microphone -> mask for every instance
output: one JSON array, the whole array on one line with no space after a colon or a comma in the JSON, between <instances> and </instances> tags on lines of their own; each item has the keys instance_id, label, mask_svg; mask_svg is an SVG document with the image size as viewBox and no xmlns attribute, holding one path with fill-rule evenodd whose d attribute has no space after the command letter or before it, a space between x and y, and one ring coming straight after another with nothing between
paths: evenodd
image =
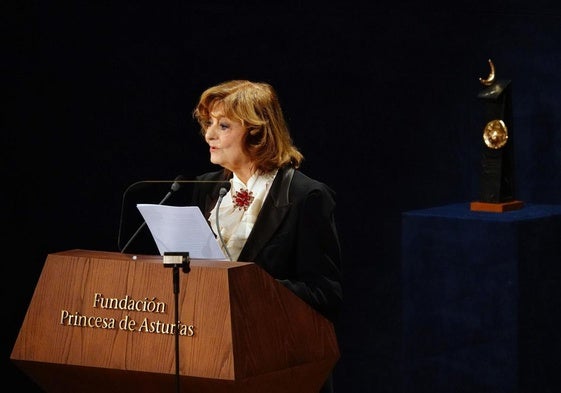
<instances>
[{"instance_id":1,"label":"microphone","mask_svg":"<svg viewBox=\"0 0 561 393\"><path fill-rule=\"evenodd\" d=\"M228 249L223 239L219 222L219 208L223 198L229 190L231 186L230 182L225 182L223 186L220 188L219 192L219 196L216 207L216 225L219 237L224 249L225 250L229 260L232 261L232 258Z\"/></svg>"},{"instance_id":2,"label":"microphone","mask_svg":"<svg viewBox=\"0 0 561 393\"><path fill-rule=\"evenodd\" d=\"M178 175L174 180L168 192L164 197L158 204L161 205L168 200L170 196L181 188L181 183L178 182L183 179L183 175ZM119 252L124 253L127 248L138 235L142 229L146 226L146 221L143 222L138 228L134 234L130 237L128 241L125 245ZM120 235L120 229L119 232Z\"/></svg>"},{"instance_id":3,"label":"microphone","mask_svg":"<svg viewBox=\"0 0 561 393\"><path fill-rule=\"evenodd\" d=\"M219 198L222 199L230 189L231 187L231 183L227 181L226 181L224 182L223 182L219 191Z\"/></svg>"}]
</instances>

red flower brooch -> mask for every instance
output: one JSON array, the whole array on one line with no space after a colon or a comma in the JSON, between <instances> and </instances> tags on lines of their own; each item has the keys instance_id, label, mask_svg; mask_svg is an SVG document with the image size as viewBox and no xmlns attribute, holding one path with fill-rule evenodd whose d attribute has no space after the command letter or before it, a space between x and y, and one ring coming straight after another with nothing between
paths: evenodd
<instances>
[{"instance_id":1,"label":"red flower brooch","mask_svg":"<svg viewBox=\"0 0 561 393\"><path fill-rule=\"evenodd\" d=\"M244 209L242 210L246 211L254 199L253 192L242 188L234 194L233 198L234 208L238 208L240 210Z\"/></svg>"}]
</instances>

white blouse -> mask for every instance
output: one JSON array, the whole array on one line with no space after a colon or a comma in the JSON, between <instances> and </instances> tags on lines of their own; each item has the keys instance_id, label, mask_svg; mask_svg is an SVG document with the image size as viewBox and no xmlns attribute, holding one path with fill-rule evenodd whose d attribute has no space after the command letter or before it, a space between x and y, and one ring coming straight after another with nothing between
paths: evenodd
<instances>
[{"instance_id":1,"label":"white blouse","mask_svg":"<svg viewBox=\"0 0 561 393\"><path fill-rule=\"evenodd\" d=\"M276 170L270 173L262 174L254 173L245 185L234 173L231 183L230 192L225 195L219 207L218 215L221 235L227 250L221 242L218 235L217 240L226 255L230 255L232 261L237 261L242 249L252 230L255 222L272 183L278 171ZM246 208L242 205L235 203L235 197L240 194L240 190L243 194L245 189L249 194L250 198L254 197ZM218 234L218 230L216 226L216 205L211 212L209 220L214 233Z\"/></svg>"}]
</instances>

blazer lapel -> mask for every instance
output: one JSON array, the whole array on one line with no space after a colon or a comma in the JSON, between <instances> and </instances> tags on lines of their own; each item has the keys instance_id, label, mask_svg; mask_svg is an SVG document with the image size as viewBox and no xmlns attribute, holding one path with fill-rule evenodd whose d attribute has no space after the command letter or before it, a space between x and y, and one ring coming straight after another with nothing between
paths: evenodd
<instances>
[{"instance_id":1,"label":"blazer lapel","mask_svg":"<svg viewBox=\"0 0 561 393\"><path fill-rule=\"evenodd\" d=\"M292 179L294 172L293 168L289 167L280 169L274 181L254 225L253 229L244 246L238 258L238 261L246 262L250 262L254 261L261 250L271 237L283 220L290 208L289 192Z\"/></svg>"}]
</instances>

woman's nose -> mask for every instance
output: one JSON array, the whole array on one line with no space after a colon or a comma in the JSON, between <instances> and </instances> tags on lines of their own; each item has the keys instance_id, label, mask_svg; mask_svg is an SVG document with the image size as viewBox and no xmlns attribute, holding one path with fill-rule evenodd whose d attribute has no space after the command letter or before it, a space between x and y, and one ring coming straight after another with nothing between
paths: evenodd
<instances>
[{"instance_id":1,"label":"woman's nose","mask_svg":"<svg viewBox=\"0 0 561 393\"><path fill-rule=\"evenodd\" d=\"M210 140L215 138L216 137L216 133L213 125L211 125L207 127L205 131L205 140Z\"/></svg>"}]
</instances>

